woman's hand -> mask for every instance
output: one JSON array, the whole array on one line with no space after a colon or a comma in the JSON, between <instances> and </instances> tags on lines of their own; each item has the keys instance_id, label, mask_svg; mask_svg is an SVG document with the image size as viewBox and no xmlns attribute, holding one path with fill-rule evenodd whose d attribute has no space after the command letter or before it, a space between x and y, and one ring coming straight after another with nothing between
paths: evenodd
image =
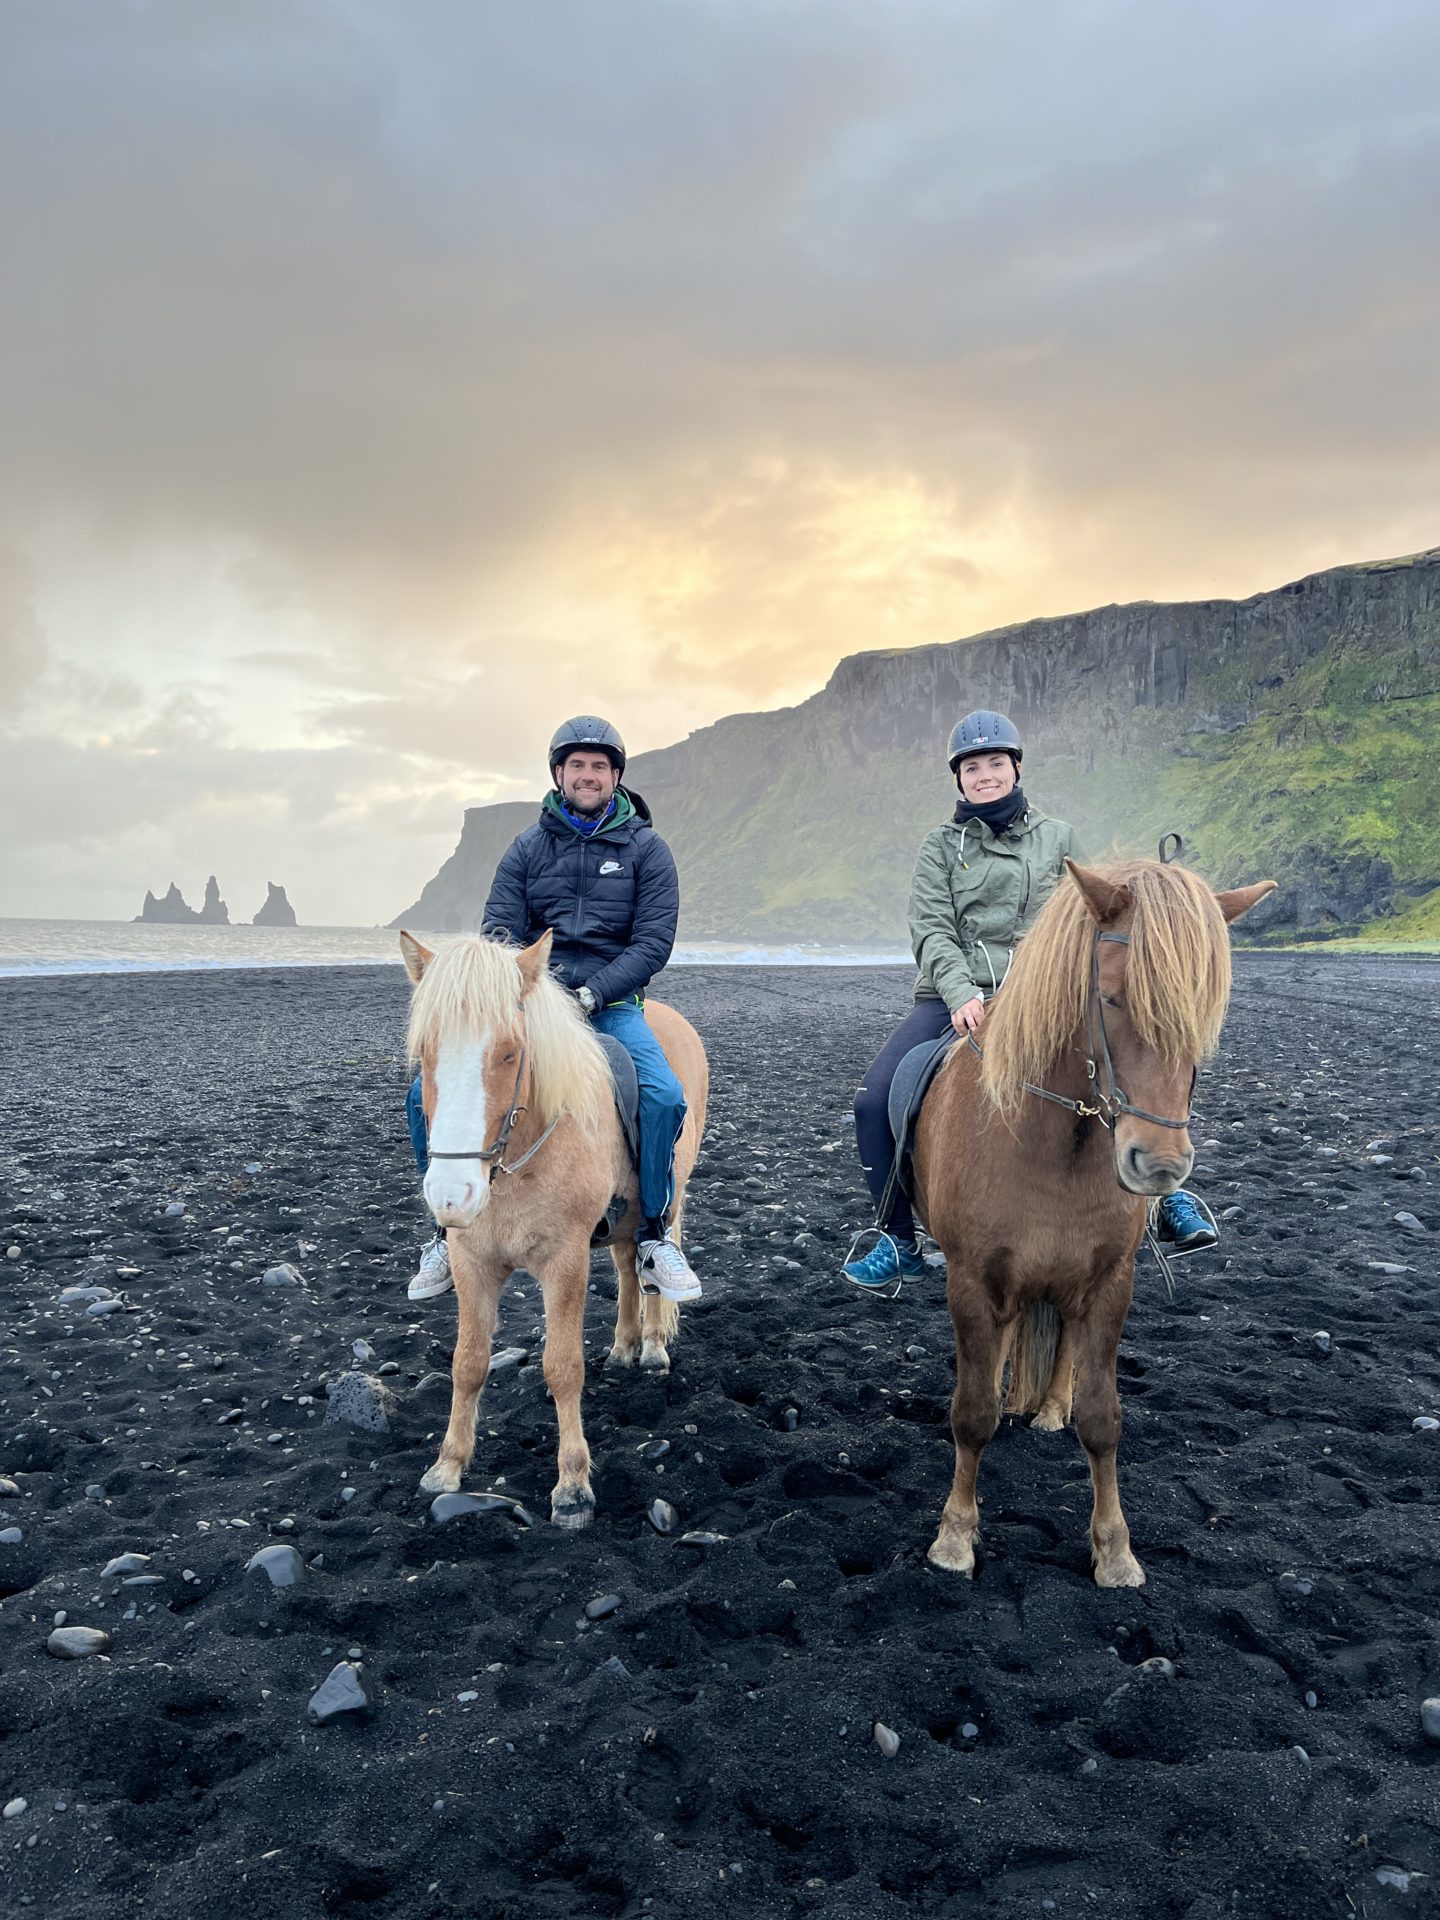
<instances>
[{"instance_id":1,"label":"woman's hand","mask_svg":"<svg viewBox=\"0 0 1440 1920\"><path fill-rule=\"evenodd\" d=\"M951 1012L951 1023L957 1035L977 1032L983 1024L985 1017L985 1007L983 999L978 995Z\"/></svg>"}]
</instances>

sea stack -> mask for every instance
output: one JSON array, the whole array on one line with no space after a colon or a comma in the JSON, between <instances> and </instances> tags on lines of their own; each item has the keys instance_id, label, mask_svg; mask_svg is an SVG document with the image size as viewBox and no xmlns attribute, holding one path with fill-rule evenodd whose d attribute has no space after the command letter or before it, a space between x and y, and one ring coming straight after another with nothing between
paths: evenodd
<instances>
[{"instance_id":1,"label":"sea stack","mask_svg":"<svg viewBox=\"0 0 1440 1920\"><path fill-rule=\"evenodd\" d=\"M200 923L229 925L228 905L221 899L216 877L212 874L207 881L203 903L196 918Z\"/></svg>"},{"instance_id":2,"label":"sea stack","mask_svg":"<svg viewBox=\"0 0 1440 1920\"><path fill-rule=\"evenodd\" d=\"M200 917L186 902L181 894L177 884L172 881L163 899L156 899L152 892L147 890L141 915L135 917L137 922L145 922L167 924L190 924L196 922Z\"/></svg>"},{"instance_id":3,"label":"sea stack","mask_svg":"<svg viewBox=\"0 0 1440 1920\"><path fill-rule=\"evenodd\" d=\"M296 915L283 886L267 881L267 899L253 918L252 924L258 926L281 927L293 927L297 925Z\"/></svg>"}]
</instances>

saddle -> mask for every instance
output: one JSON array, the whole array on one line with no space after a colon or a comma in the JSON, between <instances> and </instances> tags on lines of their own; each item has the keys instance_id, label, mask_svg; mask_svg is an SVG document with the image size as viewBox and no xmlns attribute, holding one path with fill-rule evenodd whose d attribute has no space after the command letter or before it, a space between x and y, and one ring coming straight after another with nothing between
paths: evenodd
<instances>
[{"instance_id":1,"label":"saddle","mask_svg":"<svg viewBox=\"0 0 1440 1920\"><path fill-rule=\"evenodd\" d=\"M612 1096L632 1166L638 1170L639 1158L639 1096L638 1077L633 1059L621 1043L611 1035L599 1031L595 1035L605 1053L610 1073ZM597 1225L592 1236L591 1245L607 1245L629 1204L622 1194L612 1198L604 1217Z\"/></svg>"},{"instance_id":2,"label":"saddle","mask_svg":"<svg viewBox=\"0 0 1440 1920\"><path fill-rule=\"evenodd\" d=\"M913 1198L913 1157L914 1131L925 1097L957 1041L953 1033L919 1045L902 1057L890 1087L887 1110L890 1129L895 1148L892 1166L877 1218L877 1224L883 1225L897 1190Z\"/></svg>"}]
</instances>

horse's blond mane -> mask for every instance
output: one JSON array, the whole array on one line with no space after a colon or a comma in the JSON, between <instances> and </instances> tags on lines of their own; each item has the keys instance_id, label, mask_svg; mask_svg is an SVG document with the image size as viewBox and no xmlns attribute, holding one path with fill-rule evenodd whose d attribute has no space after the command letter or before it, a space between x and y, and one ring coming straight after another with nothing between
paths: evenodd
<instances>
[{"instance_id":1,"label":"horse's blond mane","mask_svg":"<svg viewBox=\"0 0 1440 1920\"><path fill-rule=\"evenodd\" d=\"M461 936L439 943L413 993L407 1037L408 1056L413 1066L423 1051L438 1048L450 1037L512 1033L520 1028L522 982L518 950L477 936ZM604 1053L575 1001L555 980L544 974L524 998L524 1038L528 1051L531 1077L528 1109L543 1127L566 1113L588 1128L595 1126L609 1101L609 1072Z\"/></svg>"},{"instance_id":2,"label":"horse's blond mane","mask_svg":"<svg viewBox=\"0 0 1440 1920\"><path fill-rule=\"evenodd\" d=\"M1147 859L1113 862L1091 870L1107 882L1127 886L1134 903L1126 970L1125 1001L1138 1039L1170 1064L1199 1061L1216 1048L1232 983L1230 945L1225 920L1211 888L1182 866ZM1082 1031L1087 1018L1096 923L1077 884L1065 877L1020 945L984 1033L983 1085L995 1105L1009 1116L1019 1107L1025 1083L1041 1084L1064 1048Z\"/></svg>"}]
</instances>

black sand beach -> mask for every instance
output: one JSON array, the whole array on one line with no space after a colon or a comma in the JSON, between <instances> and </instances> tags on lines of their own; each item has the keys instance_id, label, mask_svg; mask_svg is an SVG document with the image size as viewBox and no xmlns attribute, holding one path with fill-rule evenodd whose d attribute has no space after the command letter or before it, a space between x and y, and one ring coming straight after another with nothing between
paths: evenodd
<instances>
[{"instance_id":1,"label":"black sand beach","mask_svg":"<svg viewBox=\"0 0 1440 1920\"><path fill-rule=\"evenodd\" d=\"M680 970L662 988L707 1038L715 1087L688 1227L707 1297L686 1319L669 1379L600 1371L614 1305L608 1260L594 1266L585 1411L600 1511L581 1535L491 1514L435 1525L416 1486L444 1416L453 1304L405 1300L423 1221L402 1121L404 977L375 968L3 982L5 1327L0 1376L0 1752L0 1874L7 1904L62 1916L546 1916L1088 1914L1144 1920L1420 1914L1440 1906L1440 1748L1422 1737L1420 1701L1440 1692L1440 1433L1412 1423L1440 1413L1436 1103L1440 967L1420 961L1242 956L1225 1050L1199 1086L1200 1187L1230 1218L1221 1250L1183 1264L1173 1305L1147 1265L1121 1353L1122 1487L1146 1588L1100 1593L1088 1577L1088 1473L1074 1434L1044 1436L1007 1421L985 1461L983 1560L973 1585L924 1565L949 1478L950 1333L939 1276L883 1304L835 1277L850 1229L866 1216L847 1120L851 1087L909 993L902 971ZM498 1342L529 1355L488 1384L468 1488L496 1486L547 1512L555 1431L540 1372L536 1287L522 1279L507 1292ZM388 1436L326 1423L325 1385L364 1340L399 1404ZM305 1705L328 1671L356 1650L374 1712L312 1727ZM57 1615L113 1636L107 1655L66 1662L45 1651ZM725 1541L697 1552L645 1523L656 1495ZM246 1561L285 1542L308 1564L300 1585L279 1591ZM124 1306L102 1318L57 1297L81 1282L113 1289ZM139 1573L100 1574L122 1553L151 1556ZM261 1283L276 1262L294 1263L298 1288ZM877 1719L901 1736L892 1760L871 1737Z\"/></svg>"}]
</instances>

